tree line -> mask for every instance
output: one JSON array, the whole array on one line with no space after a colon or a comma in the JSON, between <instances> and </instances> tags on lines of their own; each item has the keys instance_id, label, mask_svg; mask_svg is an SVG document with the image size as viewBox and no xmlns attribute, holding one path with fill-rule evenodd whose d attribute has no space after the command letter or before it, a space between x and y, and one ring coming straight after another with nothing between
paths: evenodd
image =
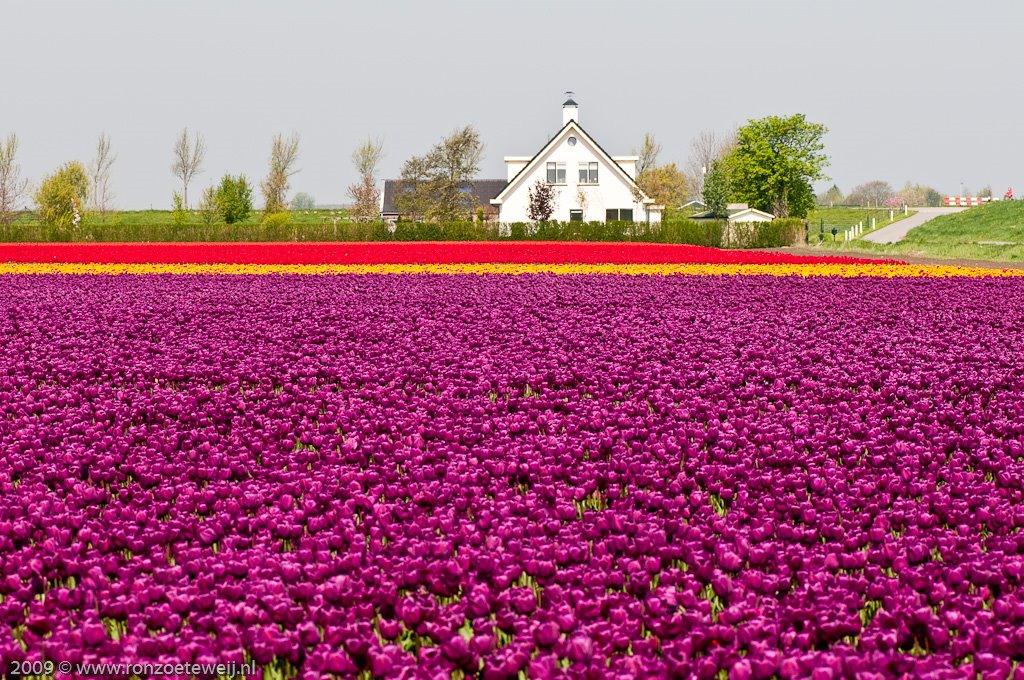
<instances>
[{"instance_id":1,"label":"tree line","mask_svg":"<svg viewBox=\"0 0 1024 680\"><path fill-rule=\"evenodd\" d=\"M95 158L87 164L71 160L43 178L34 190L22 175L17 156L19 145L17 135L11 133L0 144L0 225L11 224L28 200L34 201L40 221L59 228L76 228L88 214L104 214L112 211L114 198L110 182L111 170L116 160L110 137L102 132L97 142ZM309 210L315 208L315 198L301 191L288 201L290 178L298 172L300 136L277 134L272 139L267 173L258 186L264 200L264 220L283 222L289 209ZM219 181L204 188L194 210L209 225L218 220L231 224L246 220L252 212L254 186L244 174L234 175L226 172ZM207 147L203 136L184 128L173 143L170 173L181 182L181 190L172 192L171 205L175 223L182 224L193 210L189 192L198 176L203 173ZM376 166L383 154L380 141L369 141L353 153L353 160L362 177L360 182L349 187L348 193L355 203L356 212L362 216L377 215L380 194L376 187Z\"/></svg>"},{"instance_id":2,"label":"tree line","mask_svg":"<svg viewBox=\"0 0 1024 680\"><path fill-rule=\"evenodd\" d=\"M829 189L818 195L817 201L820 206L850 206L876 208L882 207L899 208L910 206L939 207L943 202L943 196L932 187L907 181L902 189L897 190L888 182L881 180L873 180L855 186L848 194L844 194L837 185L833 184ZM991 188L987 186L979 196L991 196Z\"/></svg>"},{"instance_id":3,"label":"tree line","mask_svg":"<svg viewBox=\"0 0 1024 680\"><path fill-rule=\"evenodd\" d=\"M780 217L804 217L815 205L844 204L879 206L897 202L913 205L932 205L942 200L934 189L908 183L900 192L881 180L862 184L845 196L835 185L816 197L812 183L828 179L824 172L829 163L822 140L828 129L798 113L789 117L772 116L750 121L726 133L702 131L692 140L686 165L660 161L662 146L650 132L644 135L637 149L636 183L644 193L666 208L666 218L689 198L699 198L711 215L725 217L730 202L742 202ZM86 165L72 160L44 178L32 193L17 164L18 139L11 133L0 146L0 223L9 223L30 194L42 221L67 228L79 224L88 213L105 213L112 209L111 169L116 160L109 135L99 135L94 159ZM395 207L414 220L443 222L483 217L470 189L479 169L485 148L475 127L468 125L455 129L423 154L411 157L402 164ZM264 199L264 220L283 220L287 209L311 209L316 201L303 192L288 200L291 179L298 171L300 136L276 134L272 139L267 174L257 186ZM206 223L222 220L229 224L244 221L252 213L255 187L244 174L227 174L202 189L195 210ZM369 137L355 149L351 157L359 179L347 188L351 218L362 221L379 219L380 191L377 169L384 156L382 140ZM173 143L170 170L182 188L172 193L172 211L182 222L193 209L189 191L203 171L207 145L202 135L184 128ZM539 221L550 217L554 203L551 187L531 187L531 217Z\"/></svg>"}]
</instances>

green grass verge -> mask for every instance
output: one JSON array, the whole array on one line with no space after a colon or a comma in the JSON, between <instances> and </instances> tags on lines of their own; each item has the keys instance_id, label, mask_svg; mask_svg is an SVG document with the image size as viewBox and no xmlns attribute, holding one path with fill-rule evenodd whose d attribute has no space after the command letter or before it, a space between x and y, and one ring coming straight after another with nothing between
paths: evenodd
<instances>
[{"instance_id":1,"label":"green grass verge","mask_svg":"<svg viewBox=\"0 0 1024 680\"><path fill-rule=\"evenodd\" d=\"M812 211L808 216L810 239L812 245L822 241L821 237L824 233L824 241L839 243L844 243L844 231L860 223L864 225L864 231L860 236L871 233L871 219L875 219L875 231L915 214L915 211L910 211L905 215L901 209L892 211L893 219L890 220L890 209L843 207L834 207L830 208L820 207ZM830 231L834 226L838 232L834 238ZM851 239L852 243L858 239Z\"/></svg>"},{"instance_id":2,"label":"green grass verge","mask_svg":"<svg viewBox=\"0 0 1024 680\"><path fill-rule=\"evenodd\" d=\"M916 255L940 258L1004 261L1024 261L1024 201L1000 201L960 212L941 216L911 230L903 241L892 244L878 244L858 239L842 244L842 248L882 253Z\"/></svg>"}]
</instances>

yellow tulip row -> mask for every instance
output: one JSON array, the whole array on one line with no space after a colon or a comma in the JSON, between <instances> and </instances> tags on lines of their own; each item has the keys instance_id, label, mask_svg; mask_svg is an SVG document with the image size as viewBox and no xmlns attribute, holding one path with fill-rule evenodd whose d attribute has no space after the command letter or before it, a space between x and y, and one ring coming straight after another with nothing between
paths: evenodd
<instances>
[{"instance_id":1,"label":"yellow tulip row","mask_svg":"<svg viewBox=\"0 0 1024 680\"><path fill-rule=\"evenodd\" d=\"M351 265L325 264L179 264L131 263L0 263L0 274L84 274L107 275L172 274L199 275L257 275L280 274L323 275L354 274L435 274L444 275L479 274L637 275L641 276L674 275L714 276L735 275L854 277L900 278L905 277L943 278L956 277L1024 277L1024 270L998 269L936 265L882 264L646 264L528 264L506 263L440 264L373 264Z\"/></svg>"}]
</instances>

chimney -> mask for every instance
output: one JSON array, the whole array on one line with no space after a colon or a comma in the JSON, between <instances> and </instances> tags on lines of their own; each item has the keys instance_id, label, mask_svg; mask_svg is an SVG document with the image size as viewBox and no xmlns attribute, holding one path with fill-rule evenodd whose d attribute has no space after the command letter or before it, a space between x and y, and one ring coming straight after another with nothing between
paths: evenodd
<instances>
[{"instance_id":1,"label":"chimney","mask_svg":"<svg viewBox=\"0 0 1024 680\"><path fill-rule=\"evenodd\" d=\"M578 104L573 100L574 93L570 91L566 93L568 99L562 104L563 114L563 128L570 121L574 121L578 123L579 118L578 113Z\"/></svg>"}]
</instances>

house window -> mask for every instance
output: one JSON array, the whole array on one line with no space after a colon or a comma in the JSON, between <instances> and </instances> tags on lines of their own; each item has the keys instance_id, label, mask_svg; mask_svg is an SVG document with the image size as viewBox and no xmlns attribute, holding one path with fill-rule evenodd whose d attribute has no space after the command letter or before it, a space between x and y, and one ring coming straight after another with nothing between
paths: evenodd
<instances>
[{"instance_id":1,"label":"house window","mask_svg":"<svg viewBox=\"0 0 1024 680\"><path fill-rule=\"evenodd\" d=\"M633 222L633 209L608 209L606 212L606 221L622 221Z\"/></svg>"},{"instance_id":2,"label":"house window","mask_svg":"<svg viewBox=\"0 0 1024 680\"><path fill-rule=\"evenodd\" d=\"M579 209L571 209L569 218L570 222L583 222L583 211Z\"/></svg>"},{"instance_id":3,"label":"house window","mask_svg":"<svg viewBox=\"0 0 1024 680\"><path fill-rule=\"evenodd\" d=\"M579 184L598 184L598 162L581 162L579 165Z\"/></svg>"},{"instance_id":4,"label":"house window","mask_svg":"<svg viewBox=\"0 0 1024 680\"><path fill-rule=\"evenodd\" d=\"M547 174L547 183L552 184L566 184L566 168L564 162L549 162L546 164Z\"/></svg>"}]
</instances>

